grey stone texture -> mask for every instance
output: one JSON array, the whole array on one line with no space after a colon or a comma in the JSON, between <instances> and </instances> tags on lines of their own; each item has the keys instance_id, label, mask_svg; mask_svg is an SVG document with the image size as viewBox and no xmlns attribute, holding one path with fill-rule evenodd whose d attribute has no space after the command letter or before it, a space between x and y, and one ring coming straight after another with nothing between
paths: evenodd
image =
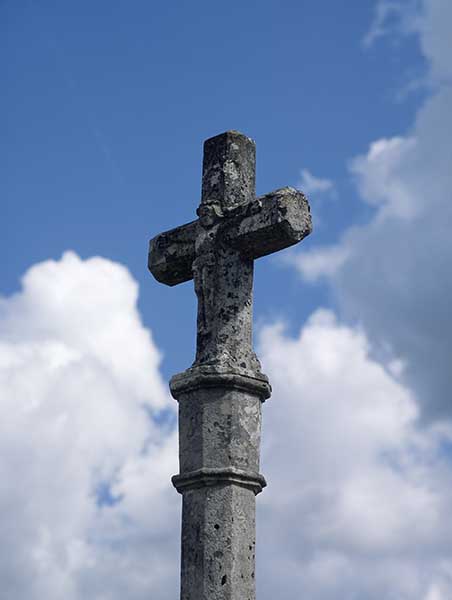
<instances>
[{"instance_id":1,"label":"grey stone texture","mask_svg":"<svg viewBox=\"0 0 452 600\"><path fill-rule=\"evenodd\" d=\"M183 499L182 526L181 600L214 600L218 599L251 600L255 599L255 497L253 491L233 484L212 486L186 492Z\"/></svg>"},{"instance_id":2,"label":"grey stone texture","mask_svg":"<svg viewBox=\"0 0 452 600\"><path fill-rule=\"evenodd\" d=\"M255 198L255 146L253 141L237 131L229 131L204 142L202 194L197 220L156 236L150 243L148 268L157 280L170 286L193 279L198 301L196 358L191 368L171 378L170 387L173 397L179 401L179 450L180 474L173 476L173 484L183 496L182 535L181 600L255 600L255 497L267 483L259 471L261 404L271 395L271 388L252 347L253 260L299 242L311 232L311 220L308 202L304 195L293 188L283 188L259 198Z\"/></svg>"},{"instance_id":3,"label":"grey stone texture","mask_svg":"<svg viewBox=\"0 0 452 600\"><path fill-rule=\"evenodd\" d=\"M181 598L185 600L203 599L255 599L254 563L255 543L255 496L266 483L259 473L259 454L261 415L261 387L255 390L231 387L235 384L229 379L229 387L216 383L213 387L201 384L181 393L175 392L179 400L180 445L179 450L181 475L173 477L174 486L183 494Z\"/></svg>"}]
</instances>

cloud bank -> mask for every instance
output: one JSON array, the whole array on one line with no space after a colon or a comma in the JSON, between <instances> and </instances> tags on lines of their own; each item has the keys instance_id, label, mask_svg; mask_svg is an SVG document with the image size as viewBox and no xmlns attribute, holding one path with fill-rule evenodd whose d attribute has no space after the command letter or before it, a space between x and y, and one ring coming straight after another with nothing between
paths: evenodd
<instances>
[{"instance_id":1,"label":"cloud bank","mask_svg":"<svg viewBox=\"0 0 452 600\"><path fill-rule=\"evenodd\" d=\"M326 600L345 598L428 600L432 597L443 600L452 597L452 528L447 525L452 493L452 466L443 455L443 448L452 441L452 429L443 425L419 429L417 403L411 392L390 372L372 358L371 345L363 332L340 323L331 311L318 309L295 337L288 336L281 325L268 326L262 331L260 355L274 387L274 395L264 407L263 469L270 486L258 499L258 545L260 598L302 597Z\"/></svg>"},{"instance_id":2,"label":"cloud bank","mask_svg":"<svg viewBox=\"0 0 452 600\"><path fill-rule=\"evenodd\" d=\"M4 597L18 599L120 600L169 599L178 596L180 499L168 481L177 470L177 445L174 425L161 419L162 411L174 411L176 403L169 399L158 370L159 354L136 309L137 286L125 267L99 257L83 261L70 251L59 260L37 264L24 275L22 292L0 301L0 356L0 439L2 492L0 496L0 575ZM452 530L447 516L452 499L452 469L441 450L452 443L452 432L446 425L418 428L418 407L412 393L398 379L399 365L393 364L390 372L372 358L371 345L364 332L341 324L331 312L317 309L296 337L290 337L278 323L262 329L258 350L274 387L273 397L264 405L263 470L270 485L258 499L258 591L260 599L306 597L319 600L353 597L422 600L445 600L452 595Z\"/></svg>"},{"instance_id":3,"label":"cloud bank","mask_svg":"<svg viewBox=\"0 0 452 600\"><path fill-rule=\"evenodd\" d=\"M338 300L343 318L363 326L382 354L402 359L406 367L404 373L405 381L415 390L422 405L423 415L428 421L452 417L451 391L452 379L450 341L452 337L452 321L450 317L452 245L449 225L452 221L451 191L452 187L452 140L449 132L452 119L452 70L449 58L452 53L452 38L445 24L452 22L452 3L440 0L423 2L422 11L413 14L413 3L393 3L405 24L404 31L416 32L428 66L427 82L435 89L419 110L413 127L406 134L377 140L371 143L367 152L350 161L350 170L363 201L375 208L374 217L367 225L349 227L337 244L292 257L292 262L309 282L326 277ZM381 14L387 14L389 3L381 3Z\"/></svg>"},{"instance_id":4,"label":"cloud bank","mask_svg":"<svg viewBox=\"0 0 452 600\"><path fill-rule=\"evenodd\" d=\"M170 586L167 569L177 570L178 541L172 522L178 517L178 500L168 484L168 477L176 471L176 435L156 426L153 417L173 408L158 370L160 356L136 309L138 287L125 268L101 257L83 261L69 251L58 261L48 261L34 266L24 275L22 292L0 301L0 388L1 408L0 431L1 476L0 513L1 545L0 576L3 598L25 599L148 598L150 589L158 591L160 598L174 597L178 584Z\"/></svg>"}]
</instances>

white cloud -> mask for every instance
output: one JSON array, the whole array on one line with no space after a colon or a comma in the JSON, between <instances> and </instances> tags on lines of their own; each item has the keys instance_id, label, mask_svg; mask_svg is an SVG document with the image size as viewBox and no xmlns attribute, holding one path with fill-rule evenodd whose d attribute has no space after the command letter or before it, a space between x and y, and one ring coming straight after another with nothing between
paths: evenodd
<instances>
[{"instance_id":1,"label":"white cloud","mask_svg":"<svg viewBox=\"0 0 452 600\"><path fill-rule=\"evenodd\" d=\"M400 18L399 31L416 32L429 66L429 80L437 87L421 108L412 129L406 134L374 141L366 154L354 159L349 165L363 200L376 209L368 225L350 227L335 246L315 248L290 259L306 280L314 281L323 276L329 277L347 322L361 323L360 329L339 323L331 313L317 311L295 339L288 337L280 326L266 329L262 335L262 358L276 392L265 408L264 447L264 470L270 485L260 500L260 543L274 547L273 555L262 554L261 587L269 596L292 597L295 589L298 596L327 600L339 597L400 600L443 600L452 597L452 531L446 521L452 498L452 468L447 448L451 447L450 403L452 322L450 316L452 244L448 225L452 220L451 124L452 90L448 82L452 39L446 24L452 20L452 4L434 0L422 2L422 11L413 3L380 2L381 18L374 31L374 38L386 32L388 16ZM384 352L388 358L386 368L374 358ZM271 514L279 514L278 527L273 526Z\"/></svg>"},{"instance_id":2,"label":"white cloud","mask_svg":"<svg viewBox=\"0 0 452 600\"><path fill-rule=\"evenodd\" d=\"M310 171L306 169L301 169L301 178L297 186L297 187L307 195L312 194L317 194L329 192L330 193L334 191L334 184L331 180L324 178L319 178L314 176Z\"/></svg>"},{"instance_id":3,"label":"white cloud","mask_svg":"<svg viewBox=\"0 0 452 600\"><path fill-rule=\"evenodd\" d=\"M3 338L18 349L23 339L32 340L37 346L58 343L64 359L55 350L53 360L67 362L89 356L90 360L107 370L114 372L119 384L132 388L134 394L155 409L164 408L167 403L167 394L157 375L159 359L159 354L153 343L149 332L140 325L136 305L138 286L124 267L101 258L91 258L88 262L81 261L73 252L67 252L60 262L48 261L32 267L23 278L23 292L10 299L0 299L1 320L0 329ZM150 394L151 381L155 387ZM67 342L63 349L62 338ZM130 331L135 334L131 340Z\"/></svg>"},{"instance_id":4,"label":"white cloud","mask_svg":"<svg viewBox=\"0 0 452 600\"><path fill-rule=\"evenodd\" d=\"M264 406L263 469L270 485L258 499L259 573L260 593L263 598L299 596L325 600L341 597L422 599L429 589L442 589L448 598L452 593L452 528L447 524L452 492L452 469L441 458L441 444L452 436L451 429L418 429L416 398L379 364L371 359L369 343L363 333L340 324L330 311L317 310L296 338L290 338L279 325L265 328L261 334L260 355L274 387L274 395Z\"/></svg>"},{"instance_id":5,"label":"white cloud","mask_svg":"<svg viewBox=\"0 0 452 600\"><path fill-rule=\"evenodd\" d=\"M410 162L415 156L417 150L416 145L416 139L410 138L395 137L390 139L381 139L371 144L367 155L357 157L351 162L350 169L355 177L362 198L371 205L379 207L378 219L383 220L392 216L407 220L416 216L422 209L422 202L420 197L413 194L404 177L404 165Z\"/></svg>"},{"instance_id":6,"label":"white cloud","mask_svg":"<svg viewBox=\"0 0 452 600\"><path fill-rule=\"evenodd\" d=\"M341 245L316 248L300 253L286 253L284 257L284 262L295 267L307 282L315 282L321 278L333 276L343 265L346 261L348 257L348 249Z\"/></svg>"},{"instance_id":7,"label":"white cloud","mask_svg":"<svg viewBox=\"0 0 452 600\"><path fill-rule=\"evenodd\" d=\"M1 593L16 599L120 600L169 599L178 594L180 500L168 478L177 471L177 444L174 430L156 426L151 416L175 407L164 388L158 371L159 355L136 310L137 286L125 268L100 257L84 261L67 252L60 261L47 261L30 268L23 280L23 291L1 301L0 326L3 341L0 356L0 453L9 459L0 462ZM258 499L258 596L264 600L277 596L289 599L298 594L317 600L345 597L426 599L445 598L451 593L452 553L448 512L452 496L450 467L441 459L440 444L452 441L452 433L447 426L417 430L417 406L411 393L370 356L370 345L363 332L341 325L330 311L317 310L296 338L289 338L278 324L264 328L260 338L262 360L274 386L274 397L264 406L263 469L270 486Z\"/></svg>"},{"instance_id":8,"label":"white cloud","mask_svg":"<svg viewBox=\"0 0 452 600\"><path fill-rule=\"evenodd\" d=\"M33 266L23 278L23 291L0 302L0 393L2 414L0 421L0 482L0 528L2 532L0 574L4 598L52 599L148 598L150 588L158 590L162 599L174 595L178 585L168 585L168 569L177 569L177 532L173 526L178 514L177 494L170 488L169 477L177 470L175 433L166 433L156 426L151 417L161 411L174 409L158 372L159 354L136 309L137 285L124 267L99 257L83 261L70 251L59 261L49 261Z\"/></svg>"},{"instance_id":9,"label":"white cloud","mask_svg":"<svg viewBox=\"0 0 452 600\"><path fill-rule=\"evenodd\" d=\"M367 225L350 227L332 248L316 248L291 260L307 280L314 280L322 275L329 277L339 302L343 316L352 321L361 323L372 340L404 362L404 377L416 390L427 418L436 419L451 415L450 390L452 386L450 342L452 335L452 321L450 317L452 242L449 229L452 218L451 192L452 188L452 140L449 132L452 122L452 86L447 82L452 51L452 38L445 24L452 22L452 4L436 0L422 2L422 10L415 15L411 2L400 14L417 34L429 65L429 76L437 82L436 90L419 110L413 127L406 135L380 139L370 144L368 152L351 161L350 168L362 198L367 203L375 207L375 215Z\"/></svg>"}]
</instances>

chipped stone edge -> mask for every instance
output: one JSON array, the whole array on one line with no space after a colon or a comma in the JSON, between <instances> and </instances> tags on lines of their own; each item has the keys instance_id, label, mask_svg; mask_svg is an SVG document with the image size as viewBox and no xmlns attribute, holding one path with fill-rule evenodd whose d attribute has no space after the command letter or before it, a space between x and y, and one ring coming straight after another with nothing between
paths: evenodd
<instances>
[{"instance_id":1,"label":"chipped stone edge","mask_svg":"<svg viewBox=\"0 0 452 600\"><path fill-rule=\"evenodd\" d=\"M262 373L258 373L253 376L239 371L224 370L216 366L203 365L192 367L181 373L175 375L171 378L169 386L172 395L177 401L182 394L192 391L207 388L216 388L235 389L248 392L259 396L262 402L271 397L271 386L267 376Z\"/></svg>"},{"instance_id":2,"label":"chipped stone edge","mask_svg":"<svg viewBox=\"0 0 452 600\"><path fill-rule=\"evenodd\" d=\"M267 484L264 476L258 473L245 471L232 467L226 468L203 468L198 470L172 476L172 482L177 491L182 494L187 490L222 484L234 484L252 490L256 495L260 493Z\"/></svg>"}]
</instances>

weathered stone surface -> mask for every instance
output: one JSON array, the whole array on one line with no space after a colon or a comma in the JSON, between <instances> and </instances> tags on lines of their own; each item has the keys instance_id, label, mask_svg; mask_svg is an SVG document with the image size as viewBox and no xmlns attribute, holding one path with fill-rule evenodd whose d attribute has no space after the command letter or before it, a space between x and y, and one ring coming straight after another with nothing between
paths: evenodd
<instances>
[{"instance_id":1,"label":"weathered stone surface","mask_svg":"<svg viewBox=\"0 0 452 600\"><path fill-rule=\"evenodd\" d=\"M259 471L259 460L262 401L271 394L266 377L258 379L230 373L217 373L211 368L195 367L171 379L171 391L179 403L179 450L180 474L173 477L174 486L183 494L181 598L187 600L255 600L255 496L267 484Z\"/></svg>"},{"instance_id":2,"label":"weathered stone surface","mask_svg":"<svg viewBox=\"0 0 452 600\"><path fill-rule=\"evenodd\" d=\"M222 222L221 236L216 230L209 231L211 239L216 235L232 248L238 249L243 257L256 259L298 243L311 232L312 228L309 204L303 193L291 187L286 187L257 198L244 209L238 209L229 213L227 222ZM149 270L159 282L172 286L192 279L194 275L192 266L195 259L196 241L199 235L202 235L202 229L199 221L194 221L160 234L150 241L148 264ZM198 252L203 252L202 241L198 246Z\"/></svg>"},{"instance_id":3,"label":"weathered stone surface","mask_svg":"<svg viewBox=\"0 0 452 600\"><path fill-rule=\"evenodd\" d=\"M195 258L195 241L197 237L199 226L198 221L194 221L190 223L163 233L157 236L150 241L148 260L148 265L149 269L155 278L160 282L172 286L189 280L193 278L192 266Z\"/></svg>"},{"instance_id":4,"label":"weathered stone surface","mask_svg":"<svg viewBox=\"0 0 452 600\"><path fill-rule=\"evenodd\" d=\"M184 474L203 469L219 469L230 468L251 473L257 476L259 469L259 454L261 423L261 402L260 387L256 386L254 390L250 387L247 391L224 385L220 378L210 387L180 389L176 395L179 402L179 450L180 472Z\"/></svg>"},{"instance_id":5,"label":"weathered stone surface","mask_svg":"<svg viewBox=\"0 0 452 600\"><path fill-rule=\"evenodd\" d=\"M196 365L214 365L250 375L260 373L260 364L252 349L252 322L253 260L297 243L311 232L311 220L309 206L304 195L293 188L283 188L232 210L225 216L219 216L214 205L208 205L209 219L199 220L161 234L150 242L149 269L160 282L172 285L185 281L193 277L198 301Z\"/></svg>"},{"instance_id":6,"label":"weathered stone surface","mask_svg":"<svg viewBox=\"0 0 452 600\"><path fill-rule=\"evenodd\" d=\"M256 259L294 245L306 237L312 231L312 225L309 204L303 193L291 187L286 187L257 198L249 207L247 213L231 221L225 236L227 244L234 248L238 249L243 258Z\"/></svg>"},{"instance_id":7,"label":"weathered stone surface","mask_svg":"<svg viewBox=\"0 0 452 600\"><path fill-rule=\"evenodd\" d=\"M283 188L259 198L255 198L255 142L233 130L206 141L204 147L202 197L197 220L157 236L150 243L149 268L157 280L168 285L174 285L193 278L198 301L196 357L192 367L173 377L170 383L171 392L179 403L179 446L180 474L173 476L173 484L183 496L181 600L254 600L255 497L267 483L259 471L259 457L262 402L270 396L271 388L252 347L252 314L253 260L297 243L311 232L311 220L308 202L302 193L292 188Z\"/></svg>"},{"instance_id":8,"label":"weathered stone surface","mask_svg":"<svg viewBox=\"0 0 452 600\"><path fill-rule=\"evenodd\" d=\"M226 389L235 389L255 393L264 401L270 397L271 393L271 388L267 376L262 373L258 373L251 377L236 371L231 371L227 367L206 365L199 365L190 368L183 372L172 377L170 383L170 387L173 397L177 400L181 393L191 390L219 387Z\"/></svg>"},{"instance_id":9,"label":"weathered stone surface","mask_svg":"<svg viewBox=\"0 0 452 600\"><path fill-rule=\"evenodd\" d=\"M198 210L199 216L210 213L208 209L212 207L217 215L226 215L228 211L232 210L241 205L247 205L255 199L255 144L250 138L236 131L229 131L204 141L202 190L201 204Z\"/></svg>"},{"instance_id":10,"label":"weathered stone surface","mask_svg":"<svg viewBox=\"0 0 452 600\"><path fill-rule=\"evenodd\" d=\"M181 600L255 600L255 499L253 491L237 485L220 484L186 491L183 497L182 524L182 559L181 582Z\"/></svg>"}]
</instances>

